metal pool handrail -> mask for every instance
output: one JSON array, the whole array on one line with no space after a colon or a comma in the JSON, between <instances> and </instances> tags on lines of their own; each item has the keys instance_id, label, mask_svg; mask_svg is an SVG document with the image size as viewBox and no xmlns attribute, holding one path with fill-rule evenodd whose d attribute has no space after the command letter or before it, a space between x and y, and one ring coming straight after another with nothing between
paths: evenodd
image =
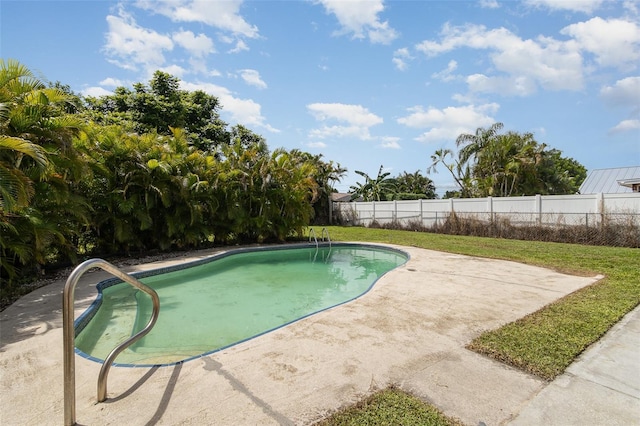
<instances>
[{"instance_id":1,"label":"metal pool handrail","mask_svg":"<svg viewBox=\"0 0 640 426\"><path fill-rule=\"evenodd\" d=\"M317 249L318 247L318 242L316 234L314 228L310 228L309 231L309 242L313 241L312 240L312 236L315 242L316 246Z\"/></svg>"},{"instance_id":2,"label":"metal pool handrail","mask_svg":"<svg viewBox=\"0 0 640 426\"><path fill-rule=\"evenodd\" d=\"M331 247L331 241L328 230L324 227L323 226L321 233L321 239L324 243L325 239L325 233L326 235L326 239L329 243L329 247ZM309 242L312 242L312 237L315 242L317 248L319 244L316 233L315 232L314 228L310 228L309 231Z\"/></svg>"},{"instance_id":3,"label":"metal pool handrail","mask_svg":"<svg viewBox=\"0 0 640 426\"><path fill-rule=\"evenodd\" d=\"M324 227L323 226L321 233L321 235L322 241L326 241L324 240L324 236L326 233L326 237L329 243L329 247L331 250L331 239L330 239L328 230Z\"/></svg>"},{"instance_id":4,"label":"metal pool handrail","mask_svg":"<svg viewBox=\"0 0 640 426\"><path fill-rule=\"evenodd\" d=\"M146 293L152 298L153 308L150 320L143 329L114 348L105 360L98 376L97 395L98 402L102 402L106 399L107 389L107 377L109 369L117 356L125 349L148 333L155 324L159 314L160 304L158 295L155 291L135 278L102 259L90 259L77 266L70 275L66 282L63 293L63 342L64 386L64 426L76 425L75 368L74 347L75 343L74 318L74 298L75 288L81 276L91 268L99 268L128 283Z\"/></svg>"}]
</instances>

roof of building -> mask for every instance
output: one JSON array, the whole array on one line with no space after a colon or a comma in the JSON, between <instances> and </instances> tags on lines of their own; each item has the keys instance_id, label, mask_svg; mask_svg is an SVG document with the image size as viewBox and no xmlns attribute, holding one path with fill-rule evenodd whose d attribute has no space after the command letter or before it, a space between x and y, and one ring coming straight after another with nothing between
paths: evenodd
<instances>
[{"instance_id":1,"label":"roof of building","mask_svg":"<svg viewBox=\"0 0 640 426\"><path fill-rule=\"evenodd\" d=\"M359 196L354 198L354 194L350 193L332 193L331 196L331 200L334 202L345 202L358 201L362 201L362 197Z\"/></svg>"},{"instance_id":2,"label":"roof of building","mask_svg":"<svg viewBox=\"0 0 640 426\"><path fill-rule=\"evenodd\" d=\"M348 193L332 193L331 196L332 201L337 202L346 202L351 201L352 194Z\"/></svg>"},{"instance_id":3,"label":"roof of building","mask_svg":"<svg viewBox=\"0 0 640 426\"><path fill-rule=\"evenodd\" d=\"M619 193L632 192L631 184L640 180L640 166L627 167L603 169L598 169L590 171L579 189L580 194L609 193Z\"/></svg>"}]
</instances>

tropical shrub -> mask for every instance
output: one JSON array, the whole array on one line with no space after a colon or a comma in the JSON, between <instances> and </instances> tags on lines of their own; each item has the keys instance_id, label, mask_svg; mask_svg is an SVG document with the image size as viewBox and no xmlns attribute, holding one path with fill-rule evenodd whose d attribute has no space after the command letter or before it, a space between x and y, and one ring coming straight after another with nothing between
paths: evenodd
<instances>
[{"instance_id":1,"label":"tropical shrub","mask_svg":"<svg viewBox=\"0 0 640 426\"><path fill-rule=\"evenodd\" d=\"M24 270L32 270L43 264L74 256L73 238L86 222L87 205L73 193L71 182L83 174L85 167L84 159L76 154L72 146L73 137L81 132L84 122L75 115L67 113L66 104L72 101L67 93L55 87L48 87L29 70L17 61L0 59L0 275L4 288L20 277Z\"/></svg>"},{"instance_id":2,"label":"tropical shrub","mask_svg":"<svg viewBox=\"0 0 640 426\"><path fill-rule=\"evenodd\" d=\"M199 247L206 244L225 244L243 242L281 241L303 232L314 216L313 203L329 193L329 181L338 179L344 170L307 153L278 149L271 152L261 136L240 125L229 128L218 118L218 99L203 93L178 90L178 79L163 73L156 73L149 86L136 84L133 91L119 87L113 95L84 101L61 83L47 86L17 61L0 61L0 275L3 292L44 267L59 262L75 262L78 256L86 257Z\"/></svg>"}]
</instances>

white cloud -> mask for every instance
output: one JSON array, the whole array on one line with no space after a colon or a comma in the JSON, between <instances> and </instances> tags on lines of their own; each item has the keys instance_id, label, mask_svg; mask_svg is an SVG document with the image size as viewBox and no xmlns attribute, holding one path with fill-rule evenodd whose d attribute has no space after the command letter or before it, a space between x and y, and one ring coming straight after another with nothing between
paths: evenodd
<instances>
[{"instance_id":1,"label":"white cloud","mask_svg":"<svg viewBox=\"0 0 640 426\"><path fill-rule=\"evenodd\" d=\"M442 29L440 42L426 40L416 46L417 50L431 57L460 48L467 48L491 51L490 58L496 70L505 74L497 76L487 76L478 74L467 79L471 90L487 91L491 90L507 94L531 94L538 86L550 90L581 90L584 84L582 58L574 41L563 42L547 37L523 40L505 28L501 28L489 30L481 25L468 25L455 27L445 24ZM499 84L508 84L504 88Z\"/></svg>"},{"instance_id":2,"label":"white cloud","mask_svg":"<svg viewBox=\"0 0 640 426\"><path fill-rule=\"evenodd\" d=\"M101 83L98 83L102 86L113 87L117 87L126 86L126 85L122 80L109 77L99 82Z\"/></svg>"},{"instance_id":3,"label":"white cloud","mask_svg":"<svg viewBox=\"0 0 640 426\"><path fill-rule=\"evenodd\" d=\"M632 106L636 108L640 108L640 76L629 77L619 80L612 86L605 86L600 91L601 98L608 104L612 106Z\"/></svg>"},{"instance_id":4,"label":"white cloud","mask_svg":"<svg viewBox=\"0 0 640 426\"><path fill-rule=\"evenodd\" d=\"M365 108L359 105L353 105L337 103L316 103L307 105L308 111L319 121L337 121L344 124L328 126L325 125L318 129L312 129L309 135L313 138L323 139L331 137L354 137L363 140L371 139L369 128L383 122L382 118L370 112Z\"/></svg>"},{"instance_id":5,"label":"white cloud","mask_svg":"<svg viewBox=\"0 0 640 426\"><path fill-rule=\"evenodd\" d=\"M579 48L595 55L597 63L603 66L609 66L624 69L635 69L640 59L640 26L633 22L621 19L604 19L596 17L584 22L576 23L563 28L560 33L574 38Z\"/></svg>"},{"instance_id":6,"label":"white cloud","mask_svg":"<svg viewBox=\"0 0 640 426\"><path fill-rule=\"evenodd\" d=\"M219 70L214 69L210 70L205 59L201 58L193 57L189 59L190 71L194 73L199 73L208 76L216 77L222 75Z\"/></svg>"},{"instance_id":7,"label":"white cloud","mask_svg":"<svg viewBox=\"0 0 640 426\"><path fill-rule=\"evenodd\" d=\"M256 87L260 89L267 89L267 84L262 80L258 71L250 69L239 70L240 77L248 84L252 86Z\"/></svg>"},{"instance_id":8,"label":"white cloud","mask_svg":"<svg viewBox=\"0 0 640 426\"><path fill-rule=\"evenodd\" d=\"M623 7L631 14L637 16L640 12L638 8L638 4L637 0L625 0L623 3Z\"/></svg>"},{"instance_id":9,"label":"white cloud","mask_svg":"<svg viewBox=\"0 0 640 426\"><path fill-rule=\"evenodd\" d=\"M355 105L336 103L313 103L306 106L316 119L323 121L333 119L346 122L351 124L369 127L383 122L383 119L368 111L368 109L359 105Z\"/></svg>"},{"instance_id":10,"label":"white cloud","mask_svg":"<svg viewBox=\"0 0 640 426\"><path fill-rule=\"evenodd\" d=\"M474 74L467 77L466 81L471 92L478 93L499 93L506 96L527 96L536 92L536 81L532 78L528 76L505 76L491 77L481 74Z\"/></svg>"},{"instance_id":11,"label":"white cloud","mask_svg":"<svg viewBox=\"0 0 640 426\"><path fill-rule=\"evenodd\" d=\"M597 9L603 4L605 0L527 0L526 4L536 7L545 7L555 11L571 11L576 12L591 13Z\"/></svg>"},{"instance_id":12,"label":"white cloud","mask_svg":"<svg viewBox=\"0 0 640 426\"><path fill-rule=\"evenodd\" d=\"M472 133L479 127L486 127L491 125L497 121L491 115L496 113L500 106L495 103L490 103L476 106L470 105L459 107L447 107L443 109L439 109L432 107L426 109L421 106L412 107L408 109L410 114L397 120L399 123L412 128L426 128L430 129L415 139L422 142L453 141L462 133Z\"/></svg>"},{"instance_id":13,"label":"white cloud","mask_svg":"<svg viewBox=\"0 0 640 426\"><path fill-rule=\"evenodd\" d=\"M187 73L187 70L182 67L178 65L173 64L166 66L162 67L158 67L157 70L161 71L176 77L181 78ZM148 69L148 80L151 80L153 78L153 74L156 70Z\"/></svg>"},{"instance_id":14,"label":"white cloud","mask_svg":"<svg viewBox=\"0 0 640 426\"><path fill-rule=\"evenodd\" d=\"M393 59L392 57L392 62L397 69L401 71L403 71L407 69L408 67L408 65L406 61L400 58L394 57Z\"/></svg>"},{"instance_id":15,"label":"white cloud","mask_svg":"<svg viewBox=\"0 0 640 426\"><path fill-rule=\"evenodd\" d=\"M309 137L321 139L334 138L354 138L362 140L367 140L372 138L367 127L352 125L339 125L327 126L325 125L320 128L309 130Z\"/></svg>"},{"instance_id":16,"label":"white cloud","mask_svg":"<svg viewBox=\"0 0 640 426\"><path fill-rule=\"evenodd\" d=\"M484 8L495 9L500 7L500 6L497 0L480 0L480 7Z\"/></svg>"},{"instance_id":17,"label":"white cloud","mask_svg":"<svg viewBox=\"0 0 640 426\"><path fill-rule=\"evenodd\" d=\"M221 104L223 113L229 114L232 122L244 125L248 127L253 126L263 128L277 134L279 130L266 123L266 119L261 112L261 105L250 99L241 99L236 97L226 88L210 83L192 83L181 81L181 88L190 91L201 90L218 98Z\"/></svg>"},{"instance_id":18,"label":"white cloud","mask_svg":"<svg viewBox=\"0 0 640 426\"><path fill-rule=\"evenodd\" d=\"M208 69L205 60L206 56L216 51L212 39L203 33L195 34L191 31L185 30L179 30L169 34L163 34L151 29L140 26L121 4L116 15L107 16L108 29L104 49L108 61L124 69L135 71L142 69L143 74L150 75L156 70L160 69L169 72L174 75L181 76L189 72L212 75ZM189 71L179 65L166 65L165 54L174 50L176 46L183 47L189 56L187 60L191 68ZM153 3L158 9L152 8L146 0L136 4L142 7L160 13L167 8L178 8L187 4L179 0L170 5L166 2ZM225 42L237 43L231 53L248 50L247 45L243 40L237 39L237 35L229 36L222 36ZM212 3L234 3L225 1ZM195 7L196 2L187 3ZM214 75L219 72L213 70Z\"/></svg>"},{"instance_id":19,"label":"white cloud","mask_svg":"<svg viewBox=\"0 0 640 426\"><path fill-rule=\"evenodd\" d=\"M457 69L458 64L455 60L451 60L448 64L446 69L436 73L432 73L432 78L436 78L445 82L447 82L455 79L457 77L451 73Z\"/></svg>"},{"instance_id":20,"label":"white cloud","mask_svg":"<svg viewBox=\"0 0 640 426\"><path fill-rule=\"evenodd\" d=\"M353 38L359 39L368 38L373 43L388 44L399 36L394 29L390 27L387 21L381 22L378 16L384 9L383 0L361 1L327 0L319 0L318 3L322 4L327 12L335 15L341 26L341 30L336 32L336 35L353 34Z\"/></svg>"},{"instance_id":21,"label":"white cloud","mask_svg":"<svg viewBox=\"0 0 640 426\"><path fill-rule=\"evenodd\" d=\"M164 51L170 51L174 48L171 38L152 30L140 27L131 16L121 9L118 16L110 15L106 18L109 30L106 36L106 43L104 48L108 56L112 57L110 62L127 69L135 69L135 64L142 65L146 68L156 68L165 63Z\"/></svg>"},{"instance_id":22,"label":"white cloud","mask_svg":"<svg viewBox=\"0 0 640 426\"><path fill-rule=\"evenodd\" d=\"M222 1L200 0L175 0L167 1L139 0L134 4L139 8L163 15L175 22L198 22L229 32L251 38L257 38L259 34L257 27L246 22L240 14L240 7L242 4L242 0L228 0Z\"/></svg>"},{"instance_id":23,"label":"white cloud","mask_svg":"<svg viewBox=\"0 0 640 426\"><path fill-rule=\"evenodd\" d=\"M392 61L398 70L403 71L407 69L408 65L407 60L415 59L410 55L408 48L400 48L395 51L393 55Z\"/></svg>"},{"instance_id":24,"label":"white cloud","mask_svg":"<svg viewBox=\"0 0 640 426\"><path fill-rule=\"evenodd\" d=\"M81 94L84 96L89 96L98 98L99 97L104 96L108 96L113 94L113 92L107 90L102 87L98 87L94 86L95 87L89 87L82 90L81 89Z\"/></svg>"},{"instance_id":25,"label":"white cloud","mask_svg":"<svg viewBox=\"0 0 640 426\"><path fill-rule=\"evenodd\" d=\"M610 134L625 132L640 129L640 76L635 77L629 77L619 80L612 86L606 86L601 89L600 94L601 99L609 106L614 107L631 108L629 119L623 120L609 130Z\"/></svg>"},{"instance_id":26,"label":"white cloud","mask_svg":"<svg viewBox=\"0 0 640 426\"><path fill-rule=\"evenodd\" d=\"M636 130L640 130L640 119L627 119L629 120L624 120L619 123L614 127L609 130L609 133L612 134L631 131Z\"/></svg>"},{"instance_id":27,"label":"white cloud","mask_svg":"<svg viewBox=\"0 0 640 426\"><path fill-rule=\"evenodd\" d=\"M196 35L190 31L181 31L173 34L172 38L174 42L189 51L194 57L202 57L215 52L213 41L210 38L203 34Z\"/></svg>"},{"instance_id":28,"label":"white cloud","mask_svg":"<svg viewBox=\"0 0 640 426\"><path fill-rule=\"evenodd\" d=\"M400 138L396 137L381 137L382 143L379 145L383 148L388 149L401 149L401 147L399 143Z\"/></svg>"},{"instance_id":29,"label":"white cloud","mask_svg":"<svg viewBox=\"0 0 640 426\"><path fill-rule=\"evenodd\" d=\"M319 149L326 148L327 146L327 144L323 142L310 142L305 145L309 147L310 148L314 148Z\"/></svg>"},{"instance_id":30,"label":"white cloud","mask_svg":"<svg viewBox=\"0 0 640 426\"><path fill-rule=\"evenodd\" d=\"M242 40L237 40L235 47L229 50L228 49L228 53L238 53L243 51L247 51L250 49L249 48L246 43Z\"/></svg>"},{"instance_id":31,"label":"white cloud","mask_svg":"<svg viewBox=\"0 0 640 426\"><path fill-rule=\"evenodd\" d=\"M368 31L369 40L373 43L388 44L398 37L397 32L393 28L389 27L388 22L386 21L381 23L377 23L371 27Z\"/></svg>"}]
</instances>

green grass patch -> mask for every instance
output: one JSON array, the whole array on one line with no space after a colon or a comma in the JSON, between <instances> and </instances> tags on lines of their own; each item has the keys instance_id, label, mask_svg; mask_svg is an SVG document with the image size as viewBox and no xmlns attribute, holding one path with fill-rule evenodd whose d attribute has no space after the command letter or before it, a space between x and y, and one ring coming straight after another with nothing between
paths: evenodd
<instances>
[{"instance_id":1,"label":"green grass patch","mask_svg":"<svg viewBox=\"0 0 640 426\"><path fill-rule=\"evenodd\" d=\"M431 426L463 426L461 422L456 419L447 417L431 405L393 386L376 393L352 406L338 412L317 424L317 426L353 426L376 425Z\"/></svg>"},{"instance_id":2,"label":"green grass patch","mask_svg":"<svg viewBox=\"0 0 640 426\"><path fill-rule=\"evenodd\" d=\"M489 356L550 381L563 372L580 353L597 340L627 313L640 303L640 269L638 265L640 249L513 240L425 233L419 232L351 227L328 227L330 235L333 241L363 241L395 244L488 258L508 260L545 267L570 274L595 276L600 273L606 277L594 284L570 294L521 319L495 330L484 333L467 345L470 349Z\"/></svg>"}]
</instances>

